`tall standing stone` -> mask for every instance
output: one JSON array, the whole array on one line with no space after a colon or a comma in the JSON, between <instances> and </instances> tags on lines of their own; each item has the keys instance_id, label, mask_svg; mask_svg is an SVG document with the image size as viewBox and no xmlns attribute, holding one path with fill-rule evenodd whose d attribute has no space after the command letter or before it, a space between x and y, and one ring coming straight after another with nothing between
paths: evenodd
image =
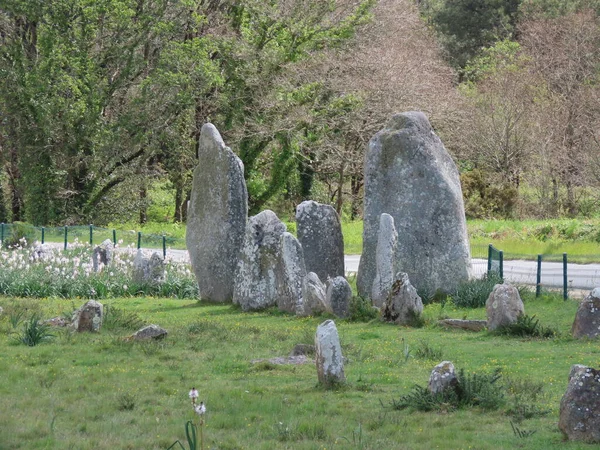
<instances>
[{"instance_id":1,"label":"tall standing stone","mask_svg":"<svg viewBox=\"0 0 600 450\"><path fill-rule=\"evenodd\" d=\"M265 210L249 219L246 229L244 243L239 256L239 260L235 278L233 297L233 303L239 304L244 311L258 310L277 305L284 285L280 269L282 254L281 244L282 236L286 231L286 225L279 220L275 213L269 210Z\"/></svg>"},{"instance_id":2,"label":"tall standing stone","mask_svg":"<svg viewBox=\"0 0 600 450\"><path fill-rule=\"evenodd\" d=\"M387 213L393 217L398 234L398 249L397 270L407 273L413 285L421 292L432 293L439 289L450 291L469 278L471 266L469 246L461 187L457 168L441 141L433 131L426 116L420 112L408 112L393 116L386 126L371 139L366 154L364 168L365 185L363 247L359 268L357 282L359 293L366 298L370 296L376 270L376 248L380 214Z\"/></svg>"},{"instance_id":3,"label":"tall standing stone","mask_svg":"<svg viewBox=\"0 0 600 450\"><path fill-rule=\"evenodd\" d=\"M213 125L208 123L202 127L198 150L199 164L194 171L191 197L188 212L186 242L192 266L198 282L200 297L211 301L220 302L231 301L233 295L234 277L239 253L243 242L247 218L247 191L245 183L243 163L224 143L218 131Z\"/></svg>"},{"instance_id":4,"label":"tall standing stone","mask_svg":"<svg viewBox=\"0 0 600 450\"><path fill-rule=\"evenodd\" d=\"M570 440L582 441L590 443L600 443L600 371L581 365L572 365L570 373L568 387L560 403L559 421L558 426L564 436Z\"/></svg>"},{"instance_id":5,"label":"tall standing stone","mask_svg":"<svg viewBox=\"0 0 600 450\"><path fill-rule=\"evenodd\" d=\"M303 249L307 272L315 272L321 280L325 281L329 278L345 275L344 268L344 245L339 216L333 207L313 201L304 201L296 208L297 235Z\"/></svg>"},{"instance_id":6,"label":"tall standing stone","mask_svg":"<svg viewBox=\"0 0 600 450\"><path fill-rule=\"evenodd\" d=\"M352 297L352 289L346 278L339 276L328 282L326 293L326 308L332 313L341 318L347 318L350 314L350 304Z\"/></svg>"},{"instance_id":7,"label":"tall standing stone","mask_svg":"<svg viewBox=\"0 0 600 450\"><path fill-rule=\"evenodd\" d=\"M305 315L305 306L303 296L303 283L306 272L302 246L294 236L288 232L284 232L281 238L281 271L280 276L283 282L281 295L278 298L278 308L283 311L303 316Z\"/></svg>"},{"instance_id":8,"label":"tall standing stone","mask_svg":"<svg viewBox=\"0 0 600 450\"><path fill-rule=\"evenodd\" d=\"M316 365L319 382L326 387L332 387L336 385L344 383L346 380L344 370L343 358L337 329L333 320L327 320L318 326L315 338L316 360Z\"/></svg>"},{"instance_id":9,"label":"tall standing stone","mask_svg":"<svg viewBox=\"0 0 600 450\"><path fill-rule=\"evenodd\" d=\"M371 297L373 305L380 308L388 296L391 290L396 272L397 246L398 235L394 225L394 218L388 214L384 213L380 217L376 251L376 273L371 292Z\"/></svg>"}]
</instances>

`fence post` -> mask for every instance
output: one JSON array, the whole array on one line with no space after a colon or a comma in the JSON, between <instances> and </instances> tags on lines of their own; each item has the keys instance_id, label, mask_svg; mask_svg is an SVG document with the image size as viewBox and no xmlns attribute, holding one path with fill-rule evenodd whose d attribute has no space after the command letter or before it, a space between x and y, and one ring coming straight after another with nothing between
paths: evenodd
<instances>
[{"instance_id":1,"label":"fence post","mask_svg":"<svg viewBox=\"0 0 600 450\"><path fill-rule=\"evenodd\" d=\"M137 242L137 249L139 250L141 247L141 235L142 235L141 231L138 231Z\"/></svg>"},{"instance_id":2,"label":"fence post","mask_svg":"<svg viewBox=\"0 0 600 450\"><path fill-rule=\"evenodd\" d=\"M541 289L541 271L542 255L538 253L537 260L537 267L536 288L536 298L539 297Z\"/></svg>"},{"instance_id":3,"label":"fence post","mask_svg":"<svg viewBox=\"0 0 600 450\"><path fill-rule=\"evenodd\" d=\"M91 247L93 244L93 224L90 224L89 227L89 243Z\"/></svg>"},{"instance_id":4,"label":"fence post","mask_svg":"<svg viewBox=\"0 0 600 450\"><path fill-rule=\"evenodd\" d=\"M567 278L567 253L563 253L563 299L566 300L568 299Z\"/></svg>"},{"instance_id":5,"label":"fence post","mask_svg":"<svg viewBox=\"0 0 600 450\"><path fill-rule=\"evenodd\" d=\"M45 227L41 227L41 244L43 245L45 242Z\"/></svg>"},{"instance_id":6,"label":"fence post","mask_svg":"<svg viewBox=\"0 0 600 450\"><path fill-rule=\"evenodd\" d=\"M503 273L503 251L499 251L499 271L500 279L503 280L504 280Z\"/></svg>"},{"instance_id":7,"label":"fence post","mask_svg":"<svg viewBox=\"0 0 600 450\"><path fill-rule=\"evenodd\" d=\"M113 241L113 245L117 246L116 245L117 243L116 236L116 231L114 228L112 231Z\"/></svg>"},{"instance_id":8,"label":"fence post","mask_svg":"<svg viewBox=\"0 0 600 450\"><path fill-rule=\"evenodd\" d=\"M5 223L1 223L0 228L0 239L3 245L3 243L5 235Z\"/></svg>"},{"instance_id":9,"label":"fence post","mask_svg":"<svg viewBox=\"0 0 600 450\"><path fill-rule=\"evenodd\" d=\"M166 259L166 235L163 234L162 238L163 254L163 259Z\"/></svg>"},{"instance_id":10,"label":"fence post","mask_svg":"<svg viewBox=\"0 0 600 450\"><path fill-rule=\"evenodd\" d=\"M66 224L64 227L64 250L68 249L67 248L68 240L68 227Z\"/></svg>"},{"instance_id":11,"label":"fence post","mask_svg":"<svg viewBox=\"0 0 600 450\"><path fill-rule=\"evenodd\" d=\"M493 248L492 244L489 244L488 249L488 266L487 268L488 276L491 271L492 267L492 256Z\"/></svg>"}]
</instances>

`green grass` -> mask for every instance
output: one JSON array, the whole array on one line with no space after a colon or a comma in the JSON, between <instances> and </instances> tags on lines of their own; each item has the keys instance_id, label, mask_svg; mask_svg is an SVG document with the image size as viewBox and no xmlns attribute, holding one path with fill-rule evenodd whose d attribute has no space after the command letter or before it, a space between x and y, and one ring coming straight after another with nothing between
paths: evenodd
<instances>
[{"instance_id":1,"label":"green grass","mask_svg":"<svg viewBox=\"0 0 600 450\"><path fill-rule=\"evenodd\" d=\"M7 312L0 320L0 413L1 449L166 449L176 440L185 440L184 424L193 415L187 393L195 385L208 409L204 431L206 449L426 449L444 448L509 449L589 449L587 445L563 442L557 427L559 401L565 390L570 366L576 363L600 367L600 349L595 341L576 341L567 337L577 307L576 303L546 296L525 301L526 312L560 331L562 337L550 339L526 339L437 328L435 324L439 317L479 319L486 317L483 308L471 310L433 304L424 309L425 327L416 330L373 321L362 324L336 320L346 361L347 386L331 392L319 389L314 365L293 366L253 365L250 360L288 354L296 343L310 343L322 318L298 318L270 312L245 314L228 305L203 305L194 301L157 298L119 298L104 302L141 321L158 324L169 330L169 336L161 342L134 343L123 340L131 331L115 326L96 334L73 334L59 329L54 340L31 347L16 344ZM531 409L548 410L548 414L516 422L506 406L494 412L472 407L444 413L392 410L390 401L408 393L415 384L426 385L432 367L440 361L405 356L405 344L415 353L423 344L443 350L443 357L469 373L485 373L501 367L504 380L511 380L511 387L539 383L544 387ZM0 303L8 313L18 307L47 318L68 313L80 304L58 299L0 299ZM536 433L523 439L514 434L511 421L520 429Z\"/></svg>"}]
</instances>

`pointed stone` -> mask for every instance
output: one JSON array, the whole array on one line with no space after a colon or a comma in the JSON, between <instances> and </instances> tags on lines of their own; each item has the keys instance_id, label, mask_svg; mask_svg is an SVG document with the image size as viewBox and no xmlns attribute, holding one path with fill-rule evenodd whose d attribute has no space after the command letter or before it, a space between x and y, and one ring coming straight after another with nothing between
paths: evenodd
<instances>
[{"instance_id":1,"label":"pointed stone","mask_svg":"<svg viewBox=\"0 0 600 450\"><path fill-rule=\"evenodd\" d=\"M278 299L278 308L283 311L302 316L306 315L303 297L303 282L306 272L302 247L296 238L288 232L284 232L281 239L281 249L282 253L280 274L283 284L281 294Z\"/></svg>"},{"instance_id":2,"label":"pointed stone","mask_svg":"<svg viewBox=\"0 0 600 450\"><path fill-rule=\"evenodd\" d=\"M394 224L394 220L391 215L384 213L380 216L376 253L376 275L373 284L371 295L372 304L380 309L387 298L391 290L394 281L397 256L397 242L398 236Z\"/></svg>"},{"instance_id":3,"label":"pointed stone","mask_svg":"<svg viewBox=\"0 0 600 450\"><path fill-rule=\"evenodd\" d=\"M316 365L319 383L328 388L345 383L346 380L344 372L344 368L342 352L337 329L333 320L327 320L318 326L315 338Z\"/></svg>"}]
</instances>

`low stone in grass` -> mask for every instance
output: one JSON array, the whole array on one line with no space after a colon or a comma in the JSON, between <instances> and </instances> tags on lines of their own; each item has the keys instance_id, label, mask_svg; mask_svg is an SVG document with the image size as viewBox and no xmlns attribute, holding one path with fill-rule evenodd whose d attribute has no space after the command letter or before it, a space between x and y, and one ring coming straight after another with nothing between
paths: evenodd
<instances>
[{"instance_id":1,"label":"low stone in grass","mask_svg":"<svg viewBox=\"0 0 600 450\"><path fill-rule=\"evenodd\" d=\"M315 346L314 345L306 344L296 344L290 354L290 356L310 355L314 355L316 350Z\"/></svg>"},{"instance_id":2,"label":"low stone in grass","mask_svg":"<svg viewBox=\"0 0 600 450\"><path fill-rule=\"evenodd\" d=\"M71 322L71 327L78 332L98 332L102 326L103 316L103 305L95 300L90 300L74 312Z\"/></svg>"},{"instance_id":3,"label":"low stone in grass","mask_svg":"<svg viewBox=\"0 0 600 450\"><path fill-rule=\"evenodd\" d=\"M168 334L167 330L155 324L151 324L139 330L132 335L130 339L139 341L142 340L146 340L153 339L157 340L165 338Z\"/></svg>"},{"instance_id":4,"label":"low stone in grass","mask_svg":"<svg viewBox=\"0 0 600 450\"><path fill-rule=\"evenodd\" d=\"M449 361L444 361L434 367L429 378L428 389L434 395L450 389L454 390L458 386L458 381L453 363Z\"/></svg>"},{"instance_id":5,"label":"low stone in grass","mask_svg":"<svg viewBox=\"0 0 600 450\"><path fill-rule=\"evenodd\" d=\"M352 298L352 289L347 280L343 276L338 276L329 282L326 294L326 303L327 309L338 317L345 318L349 316L350 312L350 302Z\"/></svg>"},{"instance_id":6,"label":"low stone in grass","mask_svg":"<svg viewBox=\"0 0 600 450\"><path fill-rule=\"evenodd\" d=\"M98 272L101 263L102 265L107 266L112 262L113 248L113 242L109 239L107 239L100 244L100 245L95 247L93 252L92 257L93 268L94 272Z\"/></svg>"},{"instance_id":7,"label":"low stone in grass","mask_svg":"<svg viewBox=\"0 0 600 450\"><path fill-rule=\"evenodd\" d=\"M558 426L565 437L570 440L583 441L589 443L600 443L600 371L583 365L572 365L567 390L561 400Z\"/></svg>"},{"instance_id":8,"label":"low stone in grass","mask_svg":"<svg viewBox=\"0 0 600 450\"><path fill-rule=\"evenodd\" d=\"M324 283L322 283L317 274L313 272L308 272L303 280L302 289L302 294L304 306L304 314L306 316L324 312L327 310L326 305L326 287Z\"/></svg>"},{"instance_id":9,"label":"low stone in grass","mask_svg":"<svg viewBox=\"0 0 600 450\"><path fill-rule=\"evenodd\" d=\"M343 359L337 328L332 320L327 320L318 326L315 338L316 365L319 383L328 389L337 385L345 383L345 379Z\"/></svg>"},{"instance_id":10,"label":"low stone in grass","mask_svg":"<svg viewBox=\"0 0 600 450\"><path fill-rule=\"evenodd\" d=\"M50 326L55 327L65 327L69 325L70 323L64 318L59 316L44 321L43 323Z\"/></svg>"},{"instance_id":11,"label":"low stone in grass","mask_svg":"<svg viewBox=\"0 0 600 450\"><path fill-rule=\"evenodd\" d=\"M579 305L571 331L574 338L582 338L586 337L591 338L597 338L600 334L600 286L591 291Z\"/></svg>"},{"instance_id":12,"label":"low stone in grass","mask_svg":"<svg viewBox=\"0 0 600 450\"><path fill-rule=\"evenodd\" d=\"M150 258L145 257L139 248L133 263L133 279L135 283L143 284L142 283L158 284L163 282L165 278L165 265L163 259L158 253L154 252Z\"/></svg>"},{"instance_id":13,"label":"low stone in grass","mask_svg":"<svg viewBox=\"0 0 600 450\"><path fill-rule=\"evenodd\" d=\"M382 312L383 319L388 322L393 322L400 325L409 325L413 323L416 317L420 316L423 310L423 304L421 299L416 290L412 285L406 273L399 272L396 277L389 294L383 305Z\"/></svg>"},{"instance_id":14,"label":"low stone in grass","mask_svg":"<svg viewBox=\"0 0 600 450\"><path fill-rule=\"evenodd\" d=\"M501 327L510 325L516 322L519 316L524 315L524 306L517 289L508 283L494 285L496 286L490 294L486 303L487 321L487 326L489 331L493 331Z\"/></svg>"}]
</instances>

